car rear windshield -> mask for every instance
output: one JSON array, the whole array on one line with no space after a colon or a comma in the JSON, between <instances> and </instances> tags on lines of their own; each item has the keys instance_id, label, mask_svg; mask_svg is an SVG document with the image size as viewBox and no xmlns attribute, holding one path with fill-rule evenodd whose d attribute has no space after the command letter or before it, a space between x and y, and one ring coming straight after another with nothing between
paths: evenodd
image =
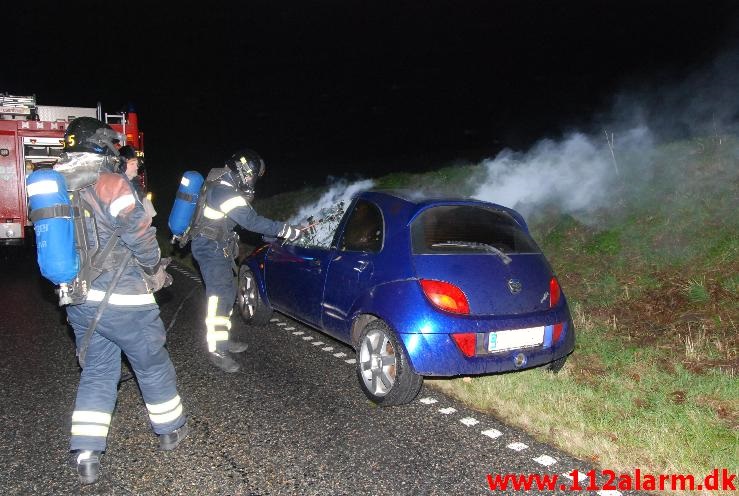
<instances>
[{"instance_id":1,"label":"car rear windshield","mask_svg":"<svg viewBox=\"0 0 739 496\"><path fill-rule=\"evenodd\" d=\"M423 212L413 221L411 228L413 254L480 253L499 250L505 253L540 253L539 249L529 235L525 233L510 215L505 212L482 207L449 205L429 208Z\"/></svg>"}]
</instances>

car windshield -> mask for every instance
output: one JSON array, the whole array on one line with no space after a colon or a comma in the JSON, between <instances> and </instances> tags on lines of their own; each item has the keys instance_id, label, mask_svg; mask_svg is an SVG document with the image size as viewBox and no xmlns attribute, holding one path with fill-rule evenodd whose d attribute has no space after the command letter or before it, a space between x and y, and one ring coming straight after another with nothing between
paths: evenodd
<instances>
[{"instance_id":1,"label":"car windshield","mask_svg":"<svg viewBox=\"0 0 739 496\"><path fill-rule=\"evenodd\" d=\"M504 254L519 253L540 253L539 249L529 235L523 231L511 216L505 212L482 207L465 205L449 205L429 208L420 214L411 225L413 254L443 254L488 253L495 256L500 256L505 262L508 257Z\"/></svg>"}]
</instances>

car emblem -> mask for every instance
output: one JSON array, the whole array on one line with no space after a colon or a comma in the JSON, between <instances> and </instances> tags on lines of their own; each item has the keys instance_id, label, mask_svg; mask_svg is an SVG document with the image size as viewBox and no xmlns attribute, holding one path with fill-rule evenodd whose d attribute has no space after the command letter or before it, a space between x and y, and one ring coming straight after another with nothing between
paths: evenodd
<instances>
[{"instance_id":1,"label":"car emblem","mask_svg":"<svg viewBox=\"0 0 739 496\"><path fill-rule=\"evenodd\" d=\"M515 279L509 279L507 283L509 291L514 295L520 293L522 289L522 284L519 280Z\"/></svg>"}]
</instances>

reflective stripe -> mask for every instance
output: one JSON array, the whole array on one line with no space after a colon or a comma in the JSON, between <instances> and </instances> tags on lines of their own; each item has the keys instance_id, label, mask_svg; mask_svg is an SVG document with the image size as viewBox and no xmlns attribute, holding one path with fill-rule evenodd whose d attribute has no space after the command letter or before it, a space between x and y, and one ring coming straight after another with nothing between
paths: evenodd
<instances>
[{"instance_id":1,"label":"reflective stripe","mask_svg":"<svg viewBox=\"0 0 739 496\"><path fill-rule=\"evenodd\" d=\"M221 219L225 217L225 214L206 205L204 209L203 214L206 218L213 220Z\"/></svg>"},{"instance_id":2,"label":"reflective stripe","mask_svg":"<svg viewBox=\"0 0 739 496\"><path fill-rule=\"evenodd\" d=\"M220 180L219 183L227 186L234 187L233 184L230 183L226 181L222 180Z\"/></svg>"},{"instance_id":3,"label":"reflective stripe","mask_svg":"<svg viewBox=\"0 0 739 496\"><path fill-rule=\"evenodd\" d=\"M111 420L111 414L109 413L93 411L74 411L72 417L72 422L83 423L89 423L102 424L109 425Z\"/></svg>"},{"instance_id":4,"label":"reflective stripe","mask_svg":"<svg viewBox=\"0 0 739 496\"><path fill-rule=\"evenodd\" d=\"M190 180L186 177L183 176L181 180L181 184L187 187L190 183Z\"/></svg>"},{"instance_id":5,"label":"reflective stripe","mask_svg":"<svg viewBox=\"0 0 739 496\"><path fill-rule=\"evenodd\" d=\"M217 315L217 310L219 297L214 295L208 298L208 302L207 313L205 321L206 327L206 339L208 346L208 350L211 352L216 351L216 345L218 341L227 341L229 338L229 332L231 325L230 316L221 316ZM216 331L216 326L224 327L228 330L222 330Z\"/></svg>"},{"instance_id":6,"label":"reflective stripe","mask_svg":"<svg viewBox=\"0 0 739 496\"><path fill-rule=\"evenodd\" d=\"M51 180L44 180L27 185L27 196L32 196L40 194L45 194L54 193L58 192L58 182Z\"/></svg>"},{"instance_id":7,"label":"reflective stripe","mask_svg":"<svg viewBox=\"0 0 739 496\"><path fill-rule=\"evenodd\" d=\"M71 434L74 436L84 436L105 437L107 436L109 428L108 426L93 424L73 424L71 430Z\"/></svg>"},{"instance_id":8,"label":"reflective stripe","mask_svg":"<svg viewBox=\"0 0 739 496\"><path fill-rule=\"evenodd\" d=\"M245 199L241 196L237 196L231 198L220 205L220 210L225 213L229 212L235 208L240 206L244 206L247 204Z\"/></svg>"},{"instance_id":9,"label":"reflective stripe","mask_svg":"<svg viewBox=\"0 0 739 496\"><path fill-rule=\"evenodd\" d=\"M216 316L212 317L206 317L205 322L207 328L218 326L223 326L230 330L231 324L230 317L220 316Z\"/></svg>"},{"instance_id":10,"label":"reflective stripe","mask_svg":"<svg viewBox=\"0 0 739 496\"><path fill-rule=\"evenodd\" d=\"M109 208L110 213L113 217L117 217L121 211L135 204L135 199L133 194L127 194L122 196L118 198L112 202Z\"/></svg>"},{"instance_id":11,"label":"reflective stripe","mask_svg":"<svg viewBox=\"0 0 739 496\"><path fill-rule=\"evenodd\" d=\"M161 414L149 414L150 419L153 424L163 424L171 422L179 418L182 414L183 408L181 404L173 410L169 412Z\"/></svg>"},{"instance_id":12,"label":"reflective stripe","mask_svg":"<svg viewBox=\"0 0 739 496\"><path fill-rule=\"evenodd\" d=\"M227 341L229 338L229 331L208 331L206 335L206 339L208 346L208 351L212 352L216 351L216 346L219 341Z\"/></svg>"},{"instance_id":13,"label":"reflective stripe","mask_svg":"<svg viewBox=\"0 0 739 496\"><path fill-rule=\"evenodd\" d=\"M114 293L110 295L109 304L120 306L136 306L140 305L157 304L153 293L135 294L120 294ZM98 289L90 289L87 296L87 301L96 302L102 302L106 292Z\"/></svg>"},{"instance_id":14,"label":"reflective stripe","mask_svg":"<svg viewBox=\"0 0 739 496\"><path fill-rule=\"evenodd\" d=\"M173 398L165 402L156 404L151 404L147 403L146 406L150 414L159 414L170 411L174 408L181 403L181 399L178 394Z\"/></svg>"}]
</instances>

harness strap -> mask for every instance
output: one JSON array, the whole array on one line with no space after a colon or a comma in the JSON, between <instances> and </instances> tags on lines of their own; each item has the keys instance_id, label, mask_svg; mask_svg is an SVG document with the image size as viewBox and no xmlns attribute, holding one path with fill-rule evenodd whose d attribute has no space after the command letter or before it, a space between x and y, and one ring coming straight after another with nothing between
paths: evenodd
<instances>
[{"instance_id":1,"label":"harness strap","mask_svg":"<svg viewBox=\"0 0 739 496\"><path fill-rule=\"evenodd\" d=\"M28 218L34 223L38 221L50 218L69 218L81 215L78 207L72 207L69 205L58 204L47 207L39 208L32 210Z\"/></svg>"}]
</instances>

